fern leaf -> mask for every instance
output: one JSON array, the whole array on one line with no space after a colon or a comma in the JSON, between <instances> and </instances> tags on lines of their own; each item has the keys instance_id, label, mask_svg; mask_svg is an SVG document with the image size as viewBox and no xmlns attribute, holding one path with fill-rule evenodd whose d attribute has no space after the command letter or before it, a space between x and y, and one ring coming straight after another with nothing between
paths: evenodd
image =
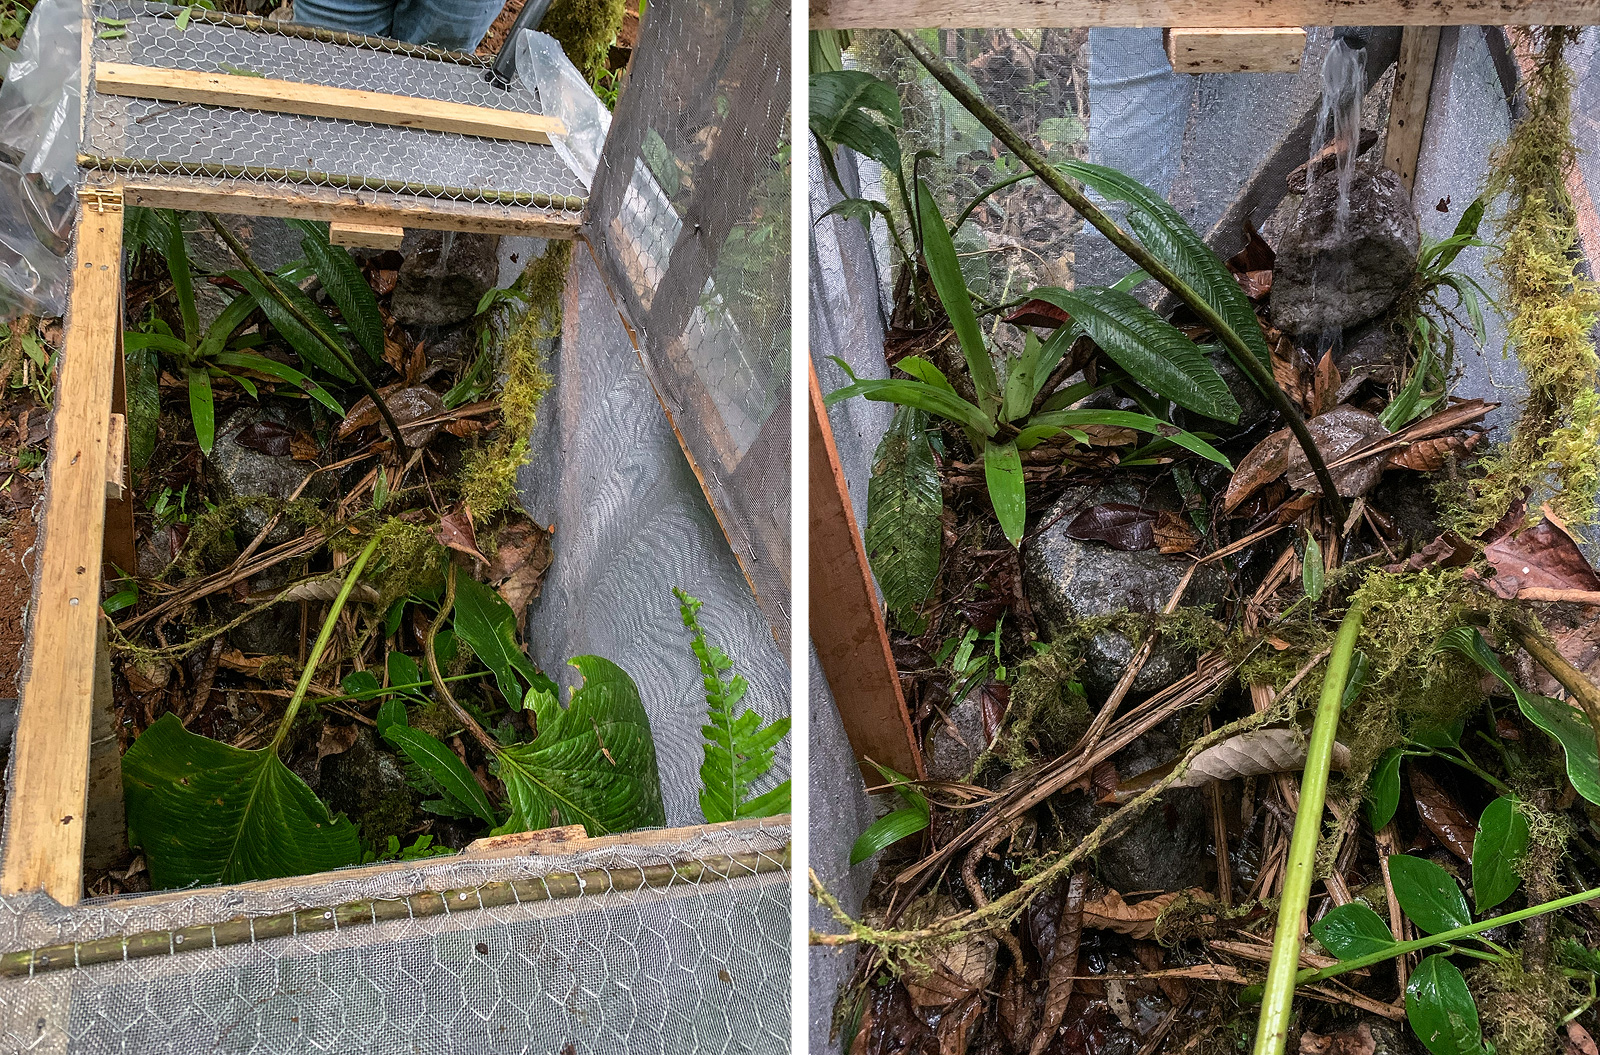
<instances>
[{"instance_id":1,"label":"fern leaf","mask_svg":"<svg viewBox=\"0 0 1600 1055\"><path fill-rule=\"evenodd\" d=\"M938 572L940 561L942 497L937 468L927 432L925 412L903 406L897 407L890 427L876 450L868 492L867 521L864 540L871 565L887 605L904 624L928 595Z\"/></svg>"}]
</instances>

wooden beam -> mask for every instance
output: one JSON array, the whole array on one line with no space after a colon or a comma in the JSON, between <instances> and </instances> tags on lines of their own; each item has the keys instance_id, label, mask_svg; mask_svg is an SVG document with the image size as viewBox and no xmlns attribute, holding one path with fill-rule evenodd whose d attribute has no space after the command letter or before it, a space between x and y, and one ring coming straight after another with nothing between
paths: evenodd
<instances>
[{"instance_id":1,"label":"wooden beam","mask_svg":"<svg viewBox=\"0 0 1600 1055\"><path fill-rule=\"evenodd\" d=\"M1409 194L1414 186L1440 38L1440 26L1408 26L1404 29L1391 97L1383 165L1398 174Z\"/></svg>"},{"instance_id":2,"label":"wooden beam","mask_svg":"<svg viewBox=\"0 0 1600 1055\"><path fill-rule=\"evenodd\" d=\"M1543 24L1600 25L1600 0L1271 0L1122 0L1116 3L1097 0L810 0L810 29L931 28L1173 27L1199 28L1394 25Z\"/></svg>"},{"instance_id":3,"label":"wooden beam","mask_svg":"<svg viewBox=\"0 0 1600 1055\"><path fill-rule=\"evenodd\" d=\"M124 494L124 465L126 450L126 420L124 414L113 412L110 416L106 454L105 479L105 491L107 499L111 501L120 501ZM133 569L127 569L131 574Z\"/></svg>"},{"instance_id":4,"label":"wooden beam","mask_svg":"<svg viewBox=\"0 0 1600 1055\"><path fill-rule=\"evenodd\" d=\"M335 245L357 248L387 250L400 248L404 239L404 227L352 222L330 222L329 241Z\"/></svg>"},{"instance_id":5,"label":"wooden beam","mask_svg":"<svg viewBox=\"0 0 1600 1055\"><path fill-rule=\"evenodd\" d=\"M547 212L522 207L493 205L309 186L290 193L279 187L238 180L211 180L172 176L126 176L123 181L126 204L159 208L332 221L372 223L376 225L496 234L528 235L556 239L577 238L582 215L573 211Z\"/></svg>"},{"instance_id":6,"label":"wooden beam","mask_svg":"<svg viewBox=\"0 0 1600 1055\"><path fill-rule=\"evenodd\" d=\"M1174 72L1190 74L1252 72L1296 72L1300 67L1306 40L1305 30L1297 27L1280 28L1175 28L1164 31L1164 45Z\"/></svg>"},{"instance_id":7,"label":"wooden beam","mask_svg":"<svg viewBox=\"0 0 1600 1055\"><path fill-rule=\"evenodd\" d=\"M902 692L875 586L849 496L815 370L808 360L810 399L809 473L810 487L810 633L848 737L869 787L883 784L883 776L864 762L869 758L910 776L925 777L922 758Z\"/></svg>"},{"instance_id":8,"label":"wooden beam","mask_svg":"<svg viewBox=\"0 0 1600 1055\"><path fill-rule=\"evenodd\" d=\"M549 145L552 136L565 133L565 125L559 118L542 115L354 89L336 88L271 78L209 73L102 61L94 69L94 89L98 94L293 114L477 136L486 138Z\"/></svg>"},{"instance_id":9,"label":"wooden beam","mask_svg":"<svg viewBox=\"0 0 1600 1055\"><path fill-rule=\"evenodd\" d=\"M110 187L84 203L76 227L76 245L51 438L38 571L13 754L13 782L7 803L6 832L0 864L0 895L42 890L64 906L81 900L85 824L105 514L107 453L117 339L121 328L121 261L123 212Z\"/></svg>"}]
</instances>

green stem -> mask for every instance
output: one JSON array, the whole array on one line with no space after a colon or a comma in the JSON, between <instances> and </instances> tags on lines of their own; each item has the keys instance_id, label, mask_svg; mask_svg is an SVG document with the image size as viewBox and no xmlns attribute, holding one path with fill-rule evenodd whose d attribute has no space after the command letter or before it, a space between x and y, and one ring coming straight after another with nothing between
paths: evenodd
<instances>
[{"instance_id":1,"label":"green stem","mask_svg":"<svg viewBox=\"0 0 1600 1055\"><path fill-rule=\"evenodd\" d=\"M403 471L409 460L409 452L388 404L342 345L326 336L320 327L307 317L278 287L271 277L265 274L234 235L212 213L204 213L207 221L264 290L286 310L322 344L356 379L371 399L388 427Z\"/></svg>"},{"instance_id":2,"label":"green stem","mask_svg":"<svg viewBox=\"0 0 1600 1055\"><path fill-rule=\"evenodd\" d=\"M1019 132L987 104L979 94L959 79L951 68L911 31L893 30L902 43L950 94L1024 162L1040 179L1154 279L1184 301L1199 318L1224 343L1237 363L1279 410L1303 450L1338 523L1347 519L1343 501L1299 410L1226 320L1176 273L1123 230L1056 169Z\"/></svg>"},{"instance_id":3,"label":"green stem","mask_svg":"<svg viewBox=\"0 0 1600 1055\"><path fill-rule=\"evenodd\" d=\"M377 546L379 539L375 536L363 549L353 563L338 594L335 598L310 653L308 660L275 735L269 747L275 754L285 738L304 699L312 679L330 640L337 620L364 568Z\"/></svg>"},{"instance_id":4,"label":"green stem","mask_svg":"<svg viewBox=\"0 0 1600 1055\"><path fill-rule=\"evenodd\" d=\"M1432 749L1424 751L1408 752L1419 756L1440 758L1466 769L1493 786L1502 793L1511 793L1511 787L1474 763L1463 752L1458 754Z\"/></svg>"},{"instance_id":5,"label":"green stem","mask_svg":"<svg viewBox=\"0 0 1600 1055\"><path fill-rule=\"evenodd\" d=\"M952 237L981 203L998 191L1021 181L1036 177L1032 171L1007 178L984 189L968 204L949 229Z\"/></svg>"},{"instance_id":6,"label":"green stem","mask_svg":"<svg viewBox=\"0 0 1600 1055\"><path fill-rule=\"evenodd\" d=\"M1361 607L1353 607L1346 613L1330 655L1301 780L1300 798L1283 881L1277 923L1254 1051L1256 1055L1281 1055L1285 1050L1302 935L1302 917L1308 903L1323 815L1333 745L1336 736L1342 698L1364 614Z\"/></svg>"},{"instance_id":7,"label":"green stem","mask_svg":"<svg viewBox=\"0 0 1600 1055\"><path fill-rule=\"evenodd\" d=\"M358 692L313 698L310 702L316 705L349 701L362 702L386 695L433 687L432 681L387 686ZM454 682L483 677L485 672L479 672L450 676L442 679L447 682Z\"/></svg>"}]
</instances>

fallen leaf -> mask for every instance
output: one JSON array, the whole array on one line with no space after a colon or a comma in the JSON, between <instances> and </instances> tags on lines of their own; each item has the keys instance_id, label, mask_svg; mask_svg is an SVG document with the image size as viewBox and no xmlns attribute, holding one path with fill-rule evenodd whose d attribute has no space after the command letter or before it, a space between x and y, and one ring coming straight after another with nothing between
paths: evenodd
<instances>
[{"instance_id":1,"label":"fallen leaf","mask_svg":"<svg viewBox=\"0 0 1600 1055\"><path fill-rule=\"evenodd\" d=\"M1301 374L1300 353L1288 336L1282 336L1272 349L1271 360L1274 377L1280 388L1297 399L1301 389Z\"/></svg>"},{"instance_id":2,"label":"fallen leaf","mask_svg":"<svg viewBox=\"0 0 1600 1055\"><path fill-rule=\"evenodd\" d=\"M1010 315L1006 317L1005 321L1014 325L1055 329L1071 321L1071 315L1062 308L1041 299L1033 299L1026 302Z\"/></svg>"},{"instance_id":3,"label":"fallen leaf","mask_svg":"<svg viewBox=\"0 0 1600 1055\"><path fill-rule=\"evenodd\" d=\"M1028 1050L1036 1034L1035 1025L1036 999L1026 981L1026 976L1018 972L1016 966L1008 967L1006 975L999 988L997 1008L1001 1031L1013 1050Z\"/></svg>"},{"instance_id":4,"label":"fallen leaf","mask_svg":"<svg viewBox=\"0 0 1600 1055\"><path fill-rule=\"evenodd\" d=\"M1047 988L1042 1025L1030 1049L1030 1055L1041 1055L1060 1025L1074 989L1083 924L1084 903L1089 881L1088 873L1078 872L1071 877L1061 904L1052 942L1044 954Z\"/></svg>"},{"instance_id":5,"label":"fallen leaf","mask_svg":"<svg viewBox=\"0 0 1600 1055\"><path fill-rule=\"evenodd\" d=\"M1270 272L1275 266L1275 252L1251 222L1245 221L1246 246L1227 261L1230 269L1239 274L1246 274L1254 271L1265 270Z\"/></svg>"},{"instance_id":6,"label":"fallen leaf","mask_svg":"<svg viewBox=\"0 0 1600 1055\"><path fill-rule=\"evenodd\" d=\"M1308 421L1307 427L1318 450L1328 467L1339 495L1346 498L1358 497L1376 485L1383 472L1383 459L1376 455L1343 462L1344 456L1359 448L1390 435L1375 415L1347 404L1337 407ZM1297 443L1288 450L1287 478L1291 487L1321 495L1320 487L1302 448Z\"/></svg>"},{"instance_id":7,"label":"fallen leaf","mask_svg":"<svg viewBox=\"0 0 1600 1055\"><path fill-rule=\"evenodd\" d=\"M236 442L241 446L275 457L288 456L291 452L291 446L295 431L292 427L272 421L261 420L252 423L241 430L235 437Z\"/></svg>"},{"instance_id":8,"label":"fallen leaf","mask_svg":"<svg viewBox=\"0 0 1600 1055\"><path fill-rule=\"evenodd\" d=\"M493 428L493 424L478 419L458 418L445 424L445 430L454 436L463 437Z\"/></svg>"},{"instance_id":9,"label":"fallen leaf","mask_svg":"<svg viewBox=\"0 0 1600 1055\"><path fill-rule=\"evenodd\" d=\"M966 1055L969 1042L969 1034L980 1018L986 1006L981 993L973 993L945 1011L939 1018L935 1031L939 1046L939 1055Z\"/></svg>"},{"instance_id":10,"label":"fallen leaf","mask_svg":"<svg viewBox=\"0 0 1600 1055\"><path fill-rule=\"evenodd\" d=\"M401 430L403 438L409 447L418 448L425 446L442 427L438 422L412 427L413 422L436 417L444 413L443 399L427 386L402 387L393 385L379 390ZM336 434L339 439L347 438L365 427L379 425L383 418L370 396L364 396L350 408ZM387 429L379 429L386 435Z\"/></svg>"},{"instance_id":11,"label":"fallen leaf","mask_svg":"<svg viewBox=\"0 0 1600 1055\"><path fill-rule=\"evenodd\" d=\"M543 577L553 561L552 533L541 528L525 518L518 518L505 525L499 532L496 552L488 568L486 581L497 588L501 596L517 615L519 630L525 618L528 605L539 594Z\"/></svg>"},{"instance_id":12,"label":"fallen leaf","mask_svg":"<svg viewBox=\"0 0 1600 1055\"><path fill-rule=\"evenodd\" d=\"M941 948L932 954L928 965L919 971L907 970L905 977L906 990L915 1007L943 1007L987 988L993 977L996 964L997 939L987 934L979 934Z\"/></svg>"},{"instance_id":13,"label":"fallen leaf","mask_svg":"<svg viewBox=\"0 0 1600 1055\"><path fill-rule=\"evenodd\" d=\"M1299 1043L1299 1055L1376 1055L1376 1042L1367 1023L1363 1022L1331 1035L1320 1035L1308 1030L1302 1033Z\"/></svg>"},{"instance_id":14,"label":"fallen leaf","mask_svg":"<svg viewBox=\"0 0 1600 1055\"><path fill-rule=\"evenodd\" d=\"M1165 967L1166 952L1160 945L1149 941L1135 941L1133 945L1133 953L1145 972L1158 972ZM1155 980L1158 987L1171 1003L1182 1006L1188 1002L1190 995L1189 988L1183 978L1159 976Z\"/></svg>"},{"instance_id":15,"label":"fallen leaf","mask_svg":"<svg viewBox=\"0 0 1600 1055\"><path fill-rule=\"evenodd\" d=\"M870 986L867 1007L863 1013L856 1037L852 1041L849 1049L852 1055L931 1055L938 1050L938 1039L913 1006L904 984L897 981L884 986Z\"/></svg>"},{"instance_id":16,"label":"fallen leaf","mask_svg":"<svg viewBox=\"0 0 1600 1055\"><path fill-rule=\"evenodd\" d=\"M1563 1040L1566 1055L1600 1055L1600 1049L1588 1030L1575 1021L1569 1021L1566 1025Z\"/></svg>"},{"instance_id":17,"label":"fallen leaf","mask_svg":"<svg viewBox=\"0 0 1600 1055\"><path fill-rule=\"evenodd\" d=\"M1343 383L1331 347L1318 363L1313 381L1313 401L1316 414L1324 414L1334 409L1337 404L1337 395Z\"/></svg>"},{"instance_id":18,"label":"fallen leaf","mask_svg":"<svg viewBox=\"0 0 1600 1055\"><path fill-rule=\"evenodd\" d=\"M1115 426L1090 424L1092 425L1075 426L1073 431L1079 432L1086 437L1090 446L1101 447L1111 447L1124 446L1136 441L1142 435L1136 430L1123 428Z\"/></svg>"},{"instance_id":19,"label":"fallen leaf","mask_svg":"<svg viewBox=\"0 0 1600 1055\"><path fill-rule=\"evenodd\" d=\"M329 756L345 753L353 746L357 738L357 728L352 725L338 726L324 725L317 749L317 763Z\"/></svg>"},{"instance_id":20,"label":"fallen leaf","mask_svg":"<svg viewBox=\"0 0 1600 1055\"><path fill-rule=\"evenodd\" d=\"M1224 494L1223 513L1230 513L1259 489L1284 474L1288 465L1289 447L1295 443L1292 433L1286 428L1268 435L1241 459Z\"/></svg>"},{"instance_id":21,"label":"fallen leaf","mask_svg":"<svg viewBox=\"0 0 1600 1055\"><path fill-rule=\"evenodd\" d=\"M370 272L369 282L373 289L375 294L379 296L385 296L393 292L396 287L398 279L398 271L390 269L381 269Z\"/></svg>"},{"instance_id":22,"label":"fallen leaf","mask_svg":"<svg viewBox=\"0 0 1600 1055\"><path fill-rule=\"evenodd\" d=\"M1600 580L1570 535L1547 518L1530 528L1499 538L1485 546L1484 557L1496 573L1487 581L1490 589L1503 599L1514 599L1520 589L1531 587L1591 591L1600 590Z\"/></svg>"},{"instance_id":23,"label":"fallen leaf","mask_svg":"<svg viewBox=\"0 0 1600 1055\"><path fill-rule=\"evenodd\" d=\"M1269 296L1273 282L1273 272L1269 270L1253 270L1235 274L1236 280L1249 299L1254 300L1260 300Z\"/></svg>"},{"instance_id":24,"label":"fallen leaf","mask_svg":"<svg viewBox=\"0 0 1600 1055\"><path fill-rule=\"evenodd\" d=\"M1483 441L1485 434L1480 432L1467 435L1450 435L1428 438L1391 452L1385 458L1386 467L1405 469L1424 472L1433 472L1442 469L1453 460L1460 462Z\"/></svg>"},{"instance_id":25,"label":"fallen leaf","mask_svg":"<svg viewBox=\"0 0 1600 1055\"><path fill-rule=\"evenodd\" d=\"M978 698L984 733L984 747L992 744L1002 725L1009 702L1010 685L996 680L989 680L979 690Z\"/></svg>"},{"instance_id":26,"label":"fallen leaf","mask_svg":"<svg viewBox=\"0 0 1600 1055\"><path fill-rule=\"evenodd\" d=\"M463 506L455 511L442 516L435 530L435 537L440 544L448 548L465 554L486 565L490 563L488 558L482 554L478 547L475 535L475 529L470 516L470 511Z\"/></svg>"},{"instance_id":27,"label":"fallen leaf","mask_svg":"<svg viewBox=\"0 0 1600 1055\"><path fill-rule=\"evenodd\" d=\"M1396 562L1384 566L1384 571L1392 573L1421 571L1425 568L1450 568L1463 566L1470 562L1476 552L1475 547L1453 531L1447 531L1404 561Z\"/></svg>"},{"instance_id":28,"label":"fallen leaf","mask_svg":"<svg viewBox=\"0 0 1600 1055\"><path fill-rule=\"evenodd\" d=\"M343 586L342 580L335 578L319 578L293 584L287 587L249 593L245 599L253 603L276 599L280 601L308 601L327 602L336 598ZM379 591L371 585L357 582L353 587L349 596L352 601L375 604L379 598Z\"/></svg>"},{"instance_id":29,"label":"fallen leaf","mask_svg":"<svg viewBox=\"0 0 1600 1055\"><path fill-rule=\"evenodd\" d=\"M1160 553L1169 555L1192 552L1199 547L1200 539L1191 528L1189 522L1180 514L1166 510L1161 510L1157 514L1154 526L1155 541Z\"/></svg>"},{"instance_id":30,"label":"fallen leaf","mask_svg":"<svg viewBox=\"0 0 1600 1055\"><path fill-rule=\"evenodd\" d=\"M1296 729L1274 728L1253 731L1237 735L1206 749L1195 756L1183 774L1169 787L1199 787L1217 781L1302 770L1306 758L1307 742L1303 734ZM1173 769L1172 764L1149 770L1121 783L1116 789L1115 802L1127 801L1167 776ZM1348 763L1349 753L1347 746L1336 742L1332 749L1331 770L1342 771Z\"/></svg>"},{"instance_id":31,"label":"fallen leaf","mask_svg":"<svg viewBox=\"0 0 1600 1055\"><path fill-rule=\"evenodd\" d=\"M1139 507L1123 503L1105 503L1085 509L1067 524L1065 531L1069 537L1083 541L1095 541L1109 545L1118 550L1135 551L1150 549L1155 545L1154 514Z\"/></svg>"},{"instance_id":32,"label":"fallen leaf","mask_svg":"<svg viewBox=\"0 0 1600 1055\"><path fill-rule=\"evenodd\" d=\"M315 439L311 434L304 432L296 432L290 443L290 455L297 461L317 462L321 456L321 451Z\"/></svg>"},{"instance_id":33,"label":"fallen leaf","mask_svg":"<svg viewBox=\"0 0 1600 1055\"><path fill-rule=\"evenodd\" d=\"M1410 784L1420 818L1444 847L1464 862L1470 863L1477 829L1474 821L1445 790L1419 767L1410 767Z\"/></svg>"},{"instance_id":34,"label":"fallen leaf","mask_svg":"<svg viewBox=\"0 0 1600 1055\"><path fill-rule=\"evenodd\" d=\"M1131 905L1127 904L1119 893L1109 889L1103 897L1085 903L1083 909L1083 926L1095 929L1109 930L1136 938L1149 938L1153 936L1156 922L1162 912L1181 896L1196 893L1192 891L1163 893Z\"/></svg>"}]
</instances>

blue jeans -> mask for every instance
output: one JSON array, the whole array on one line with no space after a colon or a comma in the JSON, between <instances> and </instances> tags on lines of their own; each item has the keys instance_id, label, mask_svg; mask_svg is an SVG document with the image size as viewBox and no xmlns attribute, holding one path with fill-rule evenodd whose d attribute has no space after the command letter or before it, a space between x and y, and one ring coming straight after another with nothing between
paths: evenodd
<instances>
[{"instance_id":1,"label":"blue jeans","mask_svg":"<svg viewBox=\"0 0 1600 1055\"><path fill-rule=\"evenodd\" d=\"M469 52L474 50L504 6L505 0L294 0L295 22L346 32L384 37L408 43L429 44L446 49Z\"/></svg>"}]
</instances>

